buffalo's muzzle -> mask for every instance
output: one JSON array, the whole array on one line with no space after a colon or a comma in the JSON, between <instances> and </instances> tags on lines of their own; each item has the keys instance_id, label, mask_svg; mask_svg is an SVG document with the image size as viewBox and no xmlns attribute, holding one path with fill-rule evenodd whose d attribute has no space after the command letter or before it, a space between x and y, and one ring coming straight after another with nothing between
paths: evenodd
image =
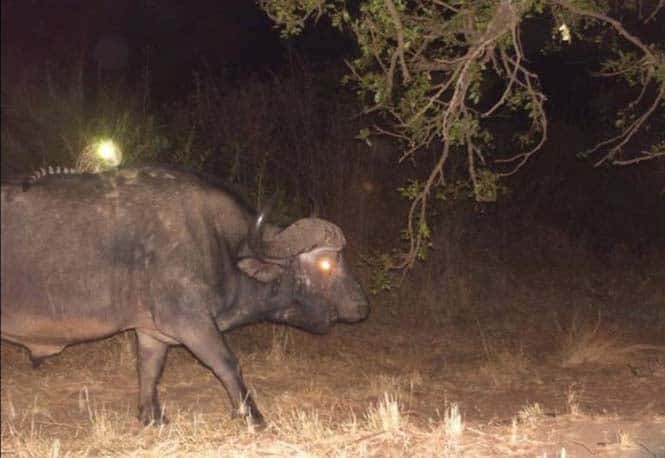
<instances>
[{"instance_id":1,"label":"buffalo's muzzle","mask_svg":"<svg viewBox=\"0 0 665 458\"><path fill-rule=\"evenodd\" d=\"M356 284L351 299L338 307L338 321L350 323L361 321L367 318L370 310L367 298L359 285Z\"/></svg>"}]
</instances>

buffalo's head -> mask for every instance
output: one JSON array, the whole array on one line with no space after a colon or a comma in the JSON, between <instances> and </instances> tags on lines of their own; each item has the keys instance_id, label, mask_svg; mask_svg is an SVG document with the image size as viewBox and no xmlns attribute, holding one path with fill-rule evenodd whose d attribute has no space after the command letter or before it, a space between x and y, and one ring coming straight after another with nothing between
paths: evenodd
<instances>
[{"instance_id":1,"label":"buffalo's head","mask_svg":"<svg viewBox=\"0 0 665 458\"><path fill-rule=\"evenodd\" d=\"M346 266L342 253L346 241L341 229L331 222L317 218L304 218L281 230L275 230L269 234L263 234L263 223L266 212L262 212L250 236L250 245L256 256L239 260L238 265L243 272L261 281L272 283L277 302L281 302L269 316L270 320L295 326L317 333L326 332L335 321L352 323L365 319L369 312L368 301L360 285Z\"/></svg>"}]
</instances>

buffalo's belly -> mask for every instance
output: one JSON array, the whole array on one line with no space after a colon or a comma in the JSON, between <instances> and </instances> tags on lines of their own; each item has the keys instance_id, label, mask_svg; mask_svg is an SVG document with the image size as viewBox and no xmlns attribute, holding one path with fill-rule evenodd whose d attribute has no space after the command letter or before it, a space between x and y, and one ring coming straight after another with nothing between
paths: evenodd
<instances>
[{"instance_id":1,"label":"buffalo's belly","mask_svg":"<svg viewBox=\"0 0 665 458\"><path fill-rule=\"evenodd\" d=\"M124 319L98 319L87 317L66 316L61 318L52 318L48 314L40 315L13 313L7 313L3 309L2 318L2 337L8 340L23 344L29 342L40 344L66 345L73 343L105 337L131 327Z\"/></svg>"},{"instance_id":2,"label":"buffalo's belly","mask_svg":"<svg viewBox=\"0 0 665 458\"><path fill-rule=\"evenodd\" d=\"M47 272L36 267L33 272L23 275L15 270L10 273L3 272L1 317L2 338L28 346L29 342L41 344L67 345L73 343L105 337L133 326L141 315L148 315L146 308L141 306L137 296L126 287L109 287L99 275L82 272L70 272L63 274L57 271Z\"/></svg>"},{"instance_id":3,"label":"buffalo's belly","mask_svg":"<svg viewBox=\"0 0 665 458\"><path fill-rule=\"evenodd\" d=\"M34 219L34 215L15 212L10 219L3 215L2 241L2 285L1 290L2 338L31 348L39 346L65 346L73 343L106 337L123 330L134 327L147 312L141 301L147 284L145 268L117 260L111 227L107 224L95 225L95 221L77 217L76 212L71 211L57 219L43 217L39 224L20 224L19 221Z\"/></svg>"}]
</instances>

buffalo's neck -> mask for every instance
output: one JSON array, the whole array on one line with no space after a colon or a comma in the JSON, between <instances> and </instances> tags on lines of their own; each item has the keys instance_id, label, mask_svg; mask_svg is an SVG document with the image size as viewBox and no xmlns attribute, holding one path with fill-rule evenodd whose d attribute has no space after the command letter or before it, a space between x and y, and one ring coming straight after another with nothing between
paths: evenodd
<instances>
[{"instance_id":1,"label":"buffalo's neck","mask_svg":"<svg viewBox=\"0 0 665 458\"><path fill-rule=\"evenodd\" d=\"M226 299L222 308L218 311L216 319L218 328L222 331L229 330L244 325L268 320L280 308L288 306L289 302L281 292L279 283L266 283L257 281L241 274L232 284L227 284L225 291Z\"/></svg>"}]
</instances>

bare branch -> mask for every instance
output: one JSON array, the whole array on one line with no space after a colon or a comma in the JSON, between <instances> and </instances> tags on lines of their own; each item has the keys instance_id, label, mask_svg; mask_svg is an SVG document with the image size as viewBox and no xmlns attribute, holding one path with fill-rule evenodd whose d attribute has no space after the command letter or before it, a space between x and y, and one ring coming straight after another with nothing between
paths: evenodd
<instances>
[{"instance_id":1,"label":"bare branch","mask_svg":"<svg viewBox=\"0 0 665 458\"><path fill-rule=\"evenodd\" d=\"M516 28L513 31L513 48L517 56L516 58L512 58L503 52L501 55L504 65L507 69L512 63L515 69L519 69L519 75L523 76L524 81L517 77L512 80L525 90L531 99L533 108L536 112L533 117L532 128L542 133L537 144L528 151L506 158L494 160L497 163L510 163L517 162L510 171L497 174L501 177L506 177L514 174L538 151L542 148L548 137L548 120L544 108L545 95L540 91L535 88L533 83L538 80L537 75L530 72L520 64L523 54L521 44Z\"/></svg>"},{"instance_id":2,"label":"bare branch","mask_svg":"<svg viewBox=\"0 0 665 458\"><path fill-rule=\"evenodd\" d=\"M458 13L460 13L460 10L456 8L453 7L446 2L444 2L440 0L432 0L434 4L441 6L457 14Z\"/></svg>"},{"instance_id":3,"label":"bare branch","mask_svg":"<svg viewBox=\"0 0 665 458\"><path fill-rule=\"evenodd\" d=\"M617 32L620 35L640 49L652 62L655 62L655 57L651 51L640 39L629 33L619 21L604 14L588 10L583 9L571 4L565 0L550 0L553 2L578 15L590 17L610 24Z\"/></svg>"},{"instance_id":4,"label":"bare branch","mask_svg":"<svg viewBox=\"0 0 665 458\"><path fill-rule=\"evenodd\" d=\"M500 107L504 104L508 96L511 92L512 88L515 83L516 77L518 71L521 66L521 61L522 55L520 51L517 57L516 63L513 68L513 70L509 78L507 86L499 100L488 110L481 115L481 117L485 118L490 116ZM512 32L514 45L519 43L516 37L517 33L516 27L513 27ZM515 49L522 49L516 46L515 46Z\"/></svg>"},{"instance_id":5,"label":"bare branch","mask_svg":"<svg viewBox=\"0 0 665 458\"><path fill-rule=\"evenodd\" d=\"M461 70L461 67L456 69L453 73L447 80L444 84L440 85L438 89L429 99L427 104L422 108L414 115L410 118L409 122L413 122L426 113L429 108L441 97L446 90L448 90L453 82L458 79L458 75Z\"/></svg>"},{"instance_id":6,"label":"bare branch","mask_svg":"<svg viewBox=\"0 0 665 458\"><path fill-rule=\"evenodd\" d=\"M407 226L407 233L409 237L410 245L410 249L403 259L395 268L399 269L411 267L417 259L417 254L419 249L422 245L422 234L420 230L414 231L414 217L418 211L418 223L422 225L426 220L427 199L436 180L439 176L443 177L443 170L449 155L449 151L450 147L448 141L443 144L443 150L436 164L430 173L422 191L416 197L413 201L410 207Z\"/></svg>"},{"instance_id":7,"label":"bare branch","mask_svg":"<svg viewBox=\"0 0 665 458\"><path fill-rule=\"evenodd\" d=\"M623 166L635 164L641 162L655 159L659 157L665 157L665 151L661 151L653 152L643 151L639 157L626 160L613 160L611 164Z\"/></svg>"},{"instance_id":8,"label":"bare branch","mask_svg":"<svg viewBox=\"0 0 665 458\"><path fill-rule=\"evenodd\" d=\"M665 0L659 0L659 1L657 5L652 12L644 21L644 23L647 23L655 19L655 17L662 8L665 7Z\"/></svg>"},{"instance_id":9,"label":"bare branch","mask_svg":"<svg viewBox=\"0 0 665 458\"><path fill-rule=\"evenodd\" d=\"M392 0L384 0L384 1L393 21L396 31L398 45L397 46L396 53L398 54L401 67L403 82L409 82L411 78L404 57L405 45L403 25L400 19L399 14Z\"/></svg>"},{"instance_id":10,"label":"bare branch","mask_svg":"<svg viewBox=\"0 0 665 458\"><path fill-rule=\"evenodd\" d=\"M654 68L658 63L658 56L638 38L627 31L621 22L604 14L579 8L564 0L552 0L553 2L578 15L594 18L610 25L617 33L642 51L644 56L632 66L613 72L602 73L603 76L620 76L642 66L642 87L638 96L626 106L626 110L633 110L643 99L650 83L654 78ZM633 159L617 159L623 148L635 135L657 108L663 99L665 92L665 82L659 82L657 95L649 107L634 121L628 126L622 129L618 135L600 142L588 152L592 154L605 146L611 146L609 150L602 158L595 162L594 166L596 167L608 161L618 165L625 165L651 159L661 155L645 154ZM665 1L661 0L645 22L650 21L661 8L665 5Z\"/></svg>"},{"instance_id":11,"label":"bare branch","mask_svg":"<svg viewBox=\"0 0 665 458\"><path fill-rule=\"evenodd\" d=\"M588 152L591 154L603 146L606 146L616 141L620 141L610 149L608 153L594 164L594 168L611 159L612 163L618 163L615 157L620 153L622 149L633 137L648 118L656 109L665 96L665 81L660 86L658 95L648 109L632 123L618 135L608 140L601 142ZM653 158L661 155L659 154L651 157ZM641 157L640 160L646 160ZM626 162L626 160L621 161Z\"/></svg>"}]
</instances>

